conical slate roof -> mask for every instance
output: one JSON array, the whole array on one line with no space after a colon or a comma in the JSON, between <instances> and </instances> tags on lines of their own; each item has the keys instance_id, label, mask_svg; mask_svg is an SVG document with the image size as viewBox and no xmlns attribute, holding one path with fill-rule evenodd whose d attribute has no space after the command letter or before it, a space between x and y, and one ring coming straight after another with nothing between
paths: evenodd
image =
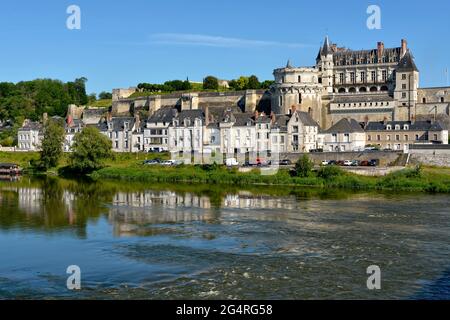
<instances>
[{"instance_id":1,"label":"conical slate roof","mask_svg":"<svg viewBox=\"0 0 450 320\"><path fill-rule=\"evenodd\" d=\"M414 58L409 50L407 50L403 57L400 60L398 65L397 72L404 72L419 71L414 61Z\"/></svg>"}]
</instances>

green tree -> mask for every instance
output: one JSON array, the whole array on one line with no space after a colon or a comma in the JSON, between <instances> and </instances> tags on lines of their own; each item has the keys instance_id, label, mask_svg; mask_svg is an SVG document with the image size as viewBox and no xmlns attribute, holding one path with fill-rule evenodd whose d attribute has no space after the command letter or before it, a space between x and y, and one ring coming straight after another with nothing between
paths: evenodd
<instances>
[{"instance_id":1,"label":"green tree","mask_svg":"<svg viewBox=\"0 0 450 320\"><path fill-rule=\"evenodd\" d=\"M313 168L313 165L312 161L310 161L309 157L305 154L296 162L295 167L295 172L297 177L306 177L310 176L311 173Z\"/></svg>"},{"instance_id":2,"label":"green tree","mask_svg":"<svg viewBox=\"0 0 450 320\"><path fill-rule=\"evenodd\" d=\"M70 168L74 171L82 173L90 173L102 167L104 161L112 157L112 143L108 138L99 132L99 130L93 127L88 127L74 136L74 142L72 148L72 152L70 156Z\"/></svg>"},{"instance_id":3,"label":"green tree","mask_svg":"<svg viewBox=\"0 0 450 320\"><path fill-rule=\"evenodd\" d=\"M246 89L260 89L261 85L258 78L254 75L253 75L248 78L248 83Z\"/></svg>"},{"instance_id":4,"label":"green tree","mask_svg":"<svg viewBox=\"0 0 450 320\"><path fill-rule=\"evenodd\" d=\"M56 167L63 153L63 145L65 137L65 131L63 127L59 124L54 121L48 120L44 127L44 138L43 138L39 161L41 169L46 170L53 167Z\"/></svg>"},{"instance_id":5,"label":"green tree","mask_svg":"<svg viewBox=\"0 0 450 320\"><path fill-rule=\"evenodd\" d=\"M272 80L266 80L262 82L260 86L261 89L269 89L269 88L273 83L274 85L274 81Z\"/></svg>"},{"instance_id":6,"label":"green tree","mask_svg":"<svg viewBox=\"0 0 450 320\"><path fill-rule=\"evenodd\" d=\"M203 81L203 88L206 90L218 90L219 86L219 83L217 78L213 76L207 76Z\"/></svg>"},{"instance_id":7,"label":"green tree","mask_svg":"<svg viewBox=\"0 0 450 320\"><path fill-rule=\"evenodd\" d=\"M103 92L100 93L98 97L101 100L107 100L112 99L112 94L108 92L103 91Z\"/></svg>"}]
</instances>

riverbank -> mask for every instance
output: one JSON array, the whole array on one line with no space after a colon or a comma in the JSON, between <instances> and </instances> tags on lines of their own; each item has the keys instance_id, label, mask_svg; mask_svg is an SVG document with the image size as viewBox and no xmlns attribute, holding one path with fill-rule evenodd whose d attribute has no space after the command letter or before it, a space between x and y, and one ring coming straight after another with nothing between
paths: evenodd
<instances>
[{"instance_id":1,"label":"riverbank","mask_svg":"<svg viewBox=\"0 0 450 320\"><path fill-rule=\"evenodd\" d=\"M327 167L311 173L310 177L294 177L287 169L281 169L274 175L262 175L259 168L247 173L242 173L235 169L229 169L218 166L185 166L171 167L149 166L131 166L129 167L108 167L93 173L90 177L95 180L115 180L135 182L180 183L246 186L247 185L282 186L329 188L361 190L385 190L442 193L450 193L450 169L440 168L423 168L419 170L415 168L409 168L389 174L383 177L374 177L360 176L345 172L339 168Z\"/></svg>"}]
</instances>

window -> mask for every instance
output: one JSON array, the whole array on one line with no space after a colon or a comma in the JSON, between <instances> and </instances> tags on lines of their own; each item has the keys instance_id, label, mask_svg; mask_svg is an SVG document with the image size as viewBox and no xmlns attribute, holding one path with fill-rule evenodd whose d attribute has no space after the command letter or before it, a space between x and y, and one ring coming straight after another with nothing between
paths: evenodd
<instances>
[{"instance_id":1,"label":"window","mask_svg":"<svg viewBox=\"0 0 450 320\"><path fill-rule=\"evenodd\" d=\"M281 95L279 98L279 102L280 106L283 106L283 98Z\"/></svg>"},{"instance_id":2,"label":"window","mask_svg":"<svg viewBox=\"0 0 450 320\"><path fill-rule=\"evenodd\" d=\"M377 135L377 141L380 141L381 139L381 135Z\"/></svg>"},{"instance_id":3,"label":"window","mask_svg":"<svg viewBox=\"0 0 450 320\"><path fill-rule=\"evenodd\" d=\"M368 138L368 142L369 141L373 140L371 139L371 135L368 135L367 140Z\"/></svg>"},{"instance_id":4,"label":"window","mask_svg":"<svg viewBox=\"0 0 450 320\"><path fill-rule=\"evenodd\" d=\"M407 135L405 135L404 138L405 141L408 141L409 140L409 136Z\"/></svg>"},{"instance_id":5,"label":"window","mask_svg":"<svg viewBox=\"0 0 450 320\"><path fill-rule=\"evenodd\" d=\"M402 94L402 98L405 99L406 98L406 94L404 91Z\"/></svg>"},{"instance_id":6,"label":"window","mask_svg":"<svg viewBox=\"0 0 450 320\"><path fill-rule=\"evenodd\" d=\"M350 143L350 135L348 134L344 134L344 142L348 143L349 141Z\"/></svg>"},{"instance_id":7,"label":"window","mask_svg":"<svg viewBox=\"0 0 450 320\"><path fill-rule=\"evenodd\" d=\"M402 74L402 80L406 80L407 78L406 74Z\"/></svg>"},{"instance_id":8,"label":"window","mask_svg":"<svg viewBox=\"0 0 450 320\"><path fill-rule=\"evenodd\" d=\"M337 134L332 134L332 142L337 142Z\"/></svg>"},{"instance_id":9,"label":"window","mask_svg":"<svg viewBox=\"0 0 450 320\"><path fill-rule=\"evenodd\" d=\"M416 141L420 140L420 139L418 134L415 135L415 139Z\"/></svg>"},{"instance_id":10,"label":"window","mask_svg":"<svg viewBox=\"0 0 450 320\"><path fill-rule=\"evenodd\" d=\"M371 73L371 78L372 82L376 82L376 73L377 72L373 71Z\"/></svg>"},{"instance_id":11,"label":"window","mask_svg":"<svg viewBox=\"0 0 450 320\"><path fill-rule=\"evenodd\" d=\"M298 76L298 82L301 83L301 76Z\"/></svg>"},{"instance_id":12,"label":"window","mask_svg":"<svg viewBox=\"0 0 450 320\"><path fill-rule=\"evenodd\" d=\"M350 79L351 83L355 83L356 81L355 73L353 72L351 72L350 75Z\"/></svg>"},{"instance_id":13,"label":"window","mask_svg":"<svg viewBox=\"0 0 450 320\"><path fill-rule=\"evenodd\" d=\"M340 73L339 75L340 83L343 84L344 84L345 80L344 75L344 73Z\"/></svg>"},{"instance_id":14,"label":"window","mask_svg":"<svg viewBox=\"0 0 450 320\"><path fill-rule=\"evenodd\" d=\"M366 73L365 72L361 72L360 77L361 75L361 81L362 83L366 83Z\"/></svg>"},{"instance_id":15,"label":"window","mask_svg":"<svg viewBox=\"0 0 450 320\"><path fill-rule=\"evenodd\" d=\"M407 89L406 84L402 84L402 89L405 90Z\"/></svg>"},{"instance_id":16,"label":"window","mask_svg":"<svg viewBox=\"0 0 450 320\"><path fill-rule=\"evenodd\" d=\"M404 125L404 130L409 130L409 125Z\"/></svg>"},{"instance_id":17,"label":"window","mask_svg":"<svg viewBox=\"0 0 450 320\"><path fill-rule=\"evenodd\" d=\"M391 135L387 135L386 137L387 141L390 141L391 139Z\"/></svg>"},{"instance_id":18,"label":"window","mask_svg":"<svg viewBox=\"0 0 450 320\"><path fill-rule=\"evenodd\" d=\"M387 80L387 72L388 71L384 70L382 72L382 78L383 82L386 82Z\"/></svg>"},{"instance_id":19,"label":"window","mask_svg":"<svg viewBox=\"0 0 450 320\"><path fill-rule=\"evenodd\" d=\"M441 97L440 100L441 103L444 103L445 99L444 101L444 97Z\"/></svg>"},{"instance_id":20,"label":"window","mask_svg":"<svg viewBox=\"0 0 450 320\"><path fill-rule=\"evenodd\" d=\"M423 102L425 105L426 101L426 98L423 98L422 100L422 104Z\"/></svg>"},{"instance_id":21,"label":"window","mask_svg":"<svg viewBox=\"0 0 450 320\"><path fill-rule=\"evenodd\" d=\"M298 103L301 104L302 104L302 96L300 93L298 96Z\"/></svg>"},{"instance_id":22,"label":"window","mask_svg":"<svg viewBox=\"0 0 450 320\"><path fill-rule=\"evenodd\" d=\"M400 141L400 135L396 135L396 141Z\"/></svg>"},{"instance_id":23,"label":"window","mask_svg":"<svg viewBox=\"0 0 450 320\"><path fill-rule=\"evenodd\" d=\"M387 130L392 130L392 126L391 125L387 125Z\"/></svg>"},{"instance_id":24,"label":"window","mask_svg":"<svg viewBox=\"0 0 450 320\"><path fill-rule=\"evenodd\" d=\"M395 128L395 130L400 130L400 125L396 125Z\"/></svg>"}]
</instances>

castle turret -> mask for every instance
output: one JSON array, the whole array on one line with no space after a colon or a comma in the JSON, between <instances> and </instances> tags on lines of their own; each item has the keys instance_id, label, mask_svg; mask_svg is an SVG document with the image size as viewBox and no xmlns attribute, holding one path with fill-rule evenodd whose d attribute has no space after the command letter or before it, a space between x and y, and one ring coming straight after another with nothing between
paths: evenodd
<instances>
[{"instance_id":1,"label":"castle turret","mask_svg":"<svg viewBox=\"0 0 450 320\"><path fill-rule=\"evenodd\" d=\"M319 79L319 83L321 83L327 93L333 93L333 71L334 67L332 46L330 44L328 36L326 36L323 46L319 53L320 59L318 59L317 68L318 66L321 77Z\"/></svg>"},{"instance_id":2,"label":"castle turret","mask_svg":"<svg viewBox=\"0 0 450 320\"><path fill-rule=\"evenodd\" d=\"M398 64L396 71L396 86L394 94L394 98L398 101L399 113L396 118L400 120L406 120L411 121L415 116L414 110L418 99L419 71L414 61L414 58L409 49L405 48L401 48L406 51ZM402 45L407 42L402 41Z\"/></svg>"}]
</instances>

